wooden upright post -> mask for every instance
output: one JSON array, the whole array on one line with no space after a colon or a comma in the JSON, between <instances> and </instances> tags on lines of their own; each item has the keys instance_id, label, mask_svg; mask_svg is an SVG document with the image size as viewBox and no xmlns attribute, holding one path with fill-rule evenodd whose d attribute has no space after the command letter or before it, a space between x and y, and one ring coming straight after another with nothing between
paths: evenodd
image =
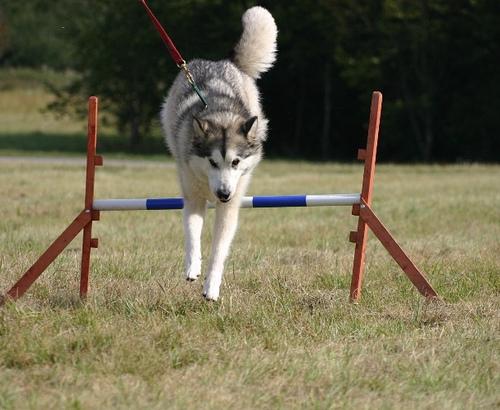
<instances>
[{"instance_id":1,"label":"wooden upright post","mask_svg":"<svg viewBox=\"0 0 500 410\"><path fill-rule=\"evenodd\" d=\"M365 160L361 195L361 199L366 203L371 205L376 159L379 129L382 105L382 94L376 90L372 94L369 125L366 149L360 149L358 152L358 160ZM350 237L351 242L355 242L355 250L350 295L350 299L354 301L358 300L360 296L365 262L365 255L367 236L367 225L362 218L358 218L358 224L357 231L351 232ZM353 205L352 214L356 216L360 216L360 205Z\"/></svg>"},{"instance_id":2,"label":"wooden upright post","mask_svg":"<svg viewBox=\"0 0 500 410\"><path fill-rule=\"evenodd\" d=\"M90 266L90 258L91 248L98 248L98 240L92 237L92 220L99 220L99 212L92 209L94 194L95 166L103 164L102 157L96 155L97 134L98 120L98 100L96 96L91 96L88 102L88 120L87 143L86 185L85 196L85 205L84 212L91 215L91 220L85 227L83 231L82 253L81 264L80 293L80 297L85 298L88 291L88 282Z\"/></svg>"}]
</instances>

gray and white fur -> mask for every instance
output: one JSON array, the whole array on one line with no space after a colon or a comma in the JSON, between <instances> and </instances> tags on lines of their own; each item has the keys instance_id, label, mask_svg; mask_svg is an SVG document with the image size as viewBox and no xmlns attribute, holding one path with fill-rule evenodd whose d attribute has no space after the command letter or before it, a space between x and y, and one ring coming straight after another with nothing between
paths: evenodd
<instances>
[{"instance_id":1,"label":"gray and white fur","mask_svg":"<svg viewBox=\"0 0 500 410\"><path fill-rule=\"evenodd\" d=\"M252 172L261 159L263 143L266 139L268 122L261 109L259 92L255 82L261 74L271 68L276 58L277 27L271 14L263 7L252 7L242 15L243 33L234 49L232 58L218 61L194 60L187 65L208 103L206 109L181 72L171 87L162 109L161 118L167 144L176 161L180 184L184 198L184 222L186 261L186 280L196 280L201 274L202 260L200 239L208 200L216 203L216 212L211 254L207 267L203 295L210 300L218 300L225 261L237 227L240 202L249 184Z\"/></svg>"}]
</instances>

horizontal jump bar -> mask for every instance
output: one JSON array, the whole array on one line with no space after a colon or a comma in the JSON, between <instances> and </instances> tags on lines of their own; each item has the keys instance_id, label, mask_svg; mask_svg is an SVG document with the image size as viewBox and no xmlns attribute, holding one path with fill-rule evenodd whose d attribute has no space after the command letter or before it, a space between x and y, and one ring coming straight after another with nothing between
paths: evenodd
<instances>
[{"instance_id":1,"label":"horizontal jump bar","mask_svg":"<svg viewBox=\"0 0 500 410\"><path fill-rule=\"evenodd\" d=\"M243 197L241 203L241 208L293 207L330 206L346 206L360 203L360 194L332 194L328 195L294 195L272 196L251 196ZM183 198L145 198L143 199L106 199L94 200L93 205L93 210L106 211L143 210L167 210L182 209L184 205ZM208 208L214 208L214 203L209 203Z\"/></svg>"}]
</instances>

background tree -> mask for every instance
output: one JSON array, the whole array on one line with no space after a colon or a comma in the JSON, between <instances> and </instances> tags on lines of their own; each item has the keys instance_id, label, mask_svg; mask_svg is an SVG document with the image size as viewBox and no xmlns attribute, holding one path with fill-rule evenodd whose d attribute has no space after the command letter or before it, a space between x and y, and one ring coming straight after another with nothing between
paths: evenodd
<instances>
[{"instance_id":1,"label":"background tree","mask_svg":"<svg viewBox=\"0 0 500 410\"><path fill-rule=\"evenodd\" d=\"M442 0L397 1L387 0L353 5L347 1L341 8L339 2L332 6L340 29L336 57L341 67L341 74L358 96L364 96L364 91L375 87L383 90L385 95L383 152L396 153L399 160L454 160L466 158L498 160L499 139L486 137L483 132L494 133L493 113L500 105L500 70L493 69L500 56L493 46L500 40L497 27L500 22L500 3L488 0L480 1L461 0L453 2ZM479 131L483 137L479 140L474 137Z\"/></svg>"},{"instance_id":2,"label":"background tree","mask_svg":"<svg viewBox=\"0 0 500 410\"><path fill-rule=\"evenodd\" d=\"M53 0L49 2L42 0L19 1L11 0L3 0L0 4L0 43L4 38L4 48L3 59L0 48L0 62L6 65L11 65L29 67L36 67L49 66L55 69L63 69L72 65L71 53L72 45L67 29L67 23L71 21L68 17L68 8L70 1L66 0Z\"/></svg>"},{"instance_id":3,"label":"background tree","mask_svg":"<svg viewBox=\"0 0 500 410\"><path fill-rule=\"evenodd\" d=\"M88 0L78 8L78 19L74 21L70 29L73 46L73 66L80 74L79 78L61 90L54 90L58 97L57 104L53 108L63 108L83 104L79 99L90 94L100 95L107 111L114 114L120 132L129 134L131 145L136 145L149 131L152 121L157 120L163 98L178 71L169 56L161 40L143 9L136 1L111 0L104 2L97 0ZM239 16L228 20L233 21L232 25L224 25L224 21L219 18L241 8L229 1L213 3L208 7L203 1L193 1L188 8L183 1L166 2L152 0L149 4L165 24L172 36L182 47L182 52L187 56L202 56L206 58L228 55L230 48L227 38L222 39L221 33L227 34L233 26L234 31L239 30Z\"/></svg>"},{"instance_id":4,"label":"background tree","mask_svg":"<svg viewBox=\"0 0 500 410\"><path fill-rule=\"evenodd\" d=\"M279 30L278 42L279 52L276 66L260 80L264 108L271 120L271 133L266 148L269 155L308 158L350 160L365 138L369 98L372 90L381 89L385 97L381 146L382 159L394 161L498 161L500 148L496 120L500 105L500 78L498 45L500 41L500 2L492 0L375 0L360 2L345 0L263 0L258 3L268 8L276 19ZM58 97L55 108L82 107L88 94L98 94L115 119L120 132L129 136L132 145L137 144L158 118L161 103L177 71L147 16L137 1L109 0L64 0L19 2L15 0L3 0L0 4L0 28L0 65L49 66L58 70L70 68L78 74L68 87L53 90ZM250 0L149 0L150 5L165 25L186 58L218 59L227 55L237 40L241 30L240 17L245 9L258 2Z\"/></svg>"},{"instance_id":5,"label":"background tree","mask_svg":"<svg viewBox=\"0 0 500 410\"><path fill-rule=\"evenodd\" d=\"M8 48L8 44L7 25L5 15L1 8L0 10L0 64L4 59Z\"/></svg>"}]
</instances>

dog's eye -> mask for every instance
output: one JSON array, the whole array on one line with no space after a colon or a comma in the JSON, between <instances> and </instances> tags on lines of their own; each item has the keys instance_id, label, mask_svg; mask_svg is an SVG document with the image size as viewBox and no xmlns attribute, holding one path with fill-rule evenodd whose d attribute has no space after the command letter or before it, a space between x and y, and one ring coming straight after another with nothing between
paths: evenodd
<instances>
[{"instance_id":1,"label":"dog's eye","mask_svg":"<svg viewBox=\"0 0 500 410\"><path fill-rule=\"evenodd\" d=\"M240 161L239 159L234 159L231 164L233 168L236 168Z\"/></svg>"},{"instance_id":2,"label":"dog's eye","mask_svg":"<svg viewBox=\"0 0 500 410\"><path fill-rule=\"evenodd\" d=\"M209 160L210 165L214 168L218 168L218 166L216 162L214 160L210 159Z\"/></svg>"}]
</instances>

